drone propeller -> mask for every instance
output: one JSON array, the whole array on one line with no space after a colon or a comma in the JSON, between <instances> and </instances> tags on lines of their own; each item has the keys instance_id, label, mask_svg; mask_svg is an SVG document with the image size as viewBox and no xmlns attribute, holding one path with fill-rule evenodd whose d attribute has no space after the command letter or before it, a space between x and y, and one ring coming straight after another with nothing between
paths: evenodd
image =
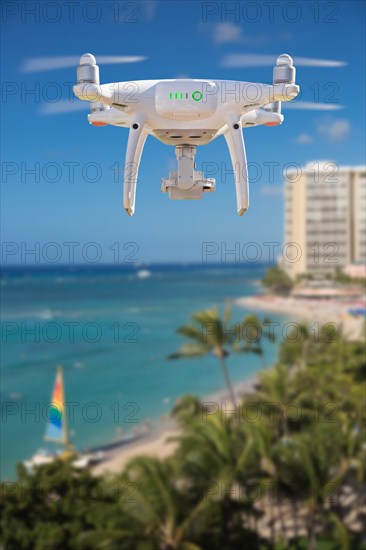
<instances>
[{"instance_id":1,"label":"drone propeller","mask_svg":"<svg viewBox=\"0 0 366 550\"><path fill-rule=\"evenodd\" d=\"M274 55L254 54L228 54L222 59L221 66L228 68L252 67L265 66L272 66L276 58ZM311 67L333 68L340 67L347 65L347 62L336 60L327 60L314 58L294 57L294 62L296 66Z\"/></svg>"},{"instance_id":2,"label":"drone propeller","mask_svg":"<svg viewBox=\"0 0 366 550\"><path fill-rule=\"evenodd\" d=\"M296 101L292 102L281 102L271 103L262 107L264 111L280 114L281 112L282 106L290 109L307 110L330 111L342 109L343 105L332 103L324 103L301 101ZM294 63L293 58L285 54L279 56L274 67L273 74L273 84L289 81L295 81L295 77L296 71L294 67ZM326 63L330 66L329 64L341 63L342 62L319 60L314 60L306 58L299 58L304 67L306 64L310 67L310 63L317 63L321 67L320 63ZM244 57L253 58L261 58L263 64L269 62L269 56L260 56L250 55ZM277 123L271 122L265 125L273 126L279 124Z\"/></svg>"},{"instance_id":3,"label":"drone propeller","mask_svg":"<svg viewBox=\"0 0 366 550\"><path fill-rule=\"evenodd\" d=\"M286 102L282 103L282 107L286 109L301 110L312 110L331 111L343 109L344 107L343 105L334 103L320 103L301 101L296 102L292 102L294 103Z\"/></svg>"},{"instance_id":4,"label":"drone propeller","mask_svg":"<svg viewBox=\"0 0 366 550\"><path fill-rule=\"evenodd\" d=\"M43 103L38 110L38 114L42 116L64 114L90 110L89 104L85 102L64 99L56 102Z\"/></svg>"},{"instance_id":5,"label":"drone propeller","mask_svg":"<svg viewBox=\"0 0 366 550\"><path fill-rule=\"evenodd\" d=\"M56 69L71 68L78 64L81 56L58 56L56 57L44 57L32 58L25 61L21 67L21 72L26 73L31 73L47 71ZM102 64L120 64L133 63L145 61L148 58L144 56L98 56L98 61Z\"/></svg>"},{"instance_id":6,"label":"drone propeller","mask_svg":"<svg viewBox=\"0 0 366 550\"><path fill-rule=\"evenodd\" d=\"M71 56L53 58L51 57L30 59L23 67L23 71L30 72L65 67L79 62L78 71L78 82L92 82L99 83L99 69L95 57L91 54L85 54L80 58L75 58ZM295 71L292 58L284 53L277 60L274 69L274 82L295 81ZM331 111L343 109L343 105L332 103L321 103L301 101L287 102L282 103L285 109L302 110ZM79 111L85 109L85 103L65 101L44 105L38 113L42 115L48 115ZM142 61L145 57L127 56L101 56L97 59L105 64ZM299 62L305 66L338 66L346 64L339 61L319 60L307 58L298 58ZM272 56L262 55L245 55L238 56L242 62L253 63L255 59L256 64L263 65L273 62ZM267 104L262 107L265 111L281 113L282 102ZM90 106L92 111L105 109L104 105L91 101Z\"/></svg>"},{"instance_id":7,"label":"drone propeller","mask_svg":"<svg viewBox=\"0 0 366 550\"><path fill-rule=\"evenodd\" d=\"M80 111L88 111L89 106L86 102L62 100L58 101L59 102L46 103L41 106L38 113L43 116L50 115L54 115L79 112ZM297 102L282 102L282 109L303 110L331 111L343 109L344 105L329 103Z\"/></svg>"}]
</instances>

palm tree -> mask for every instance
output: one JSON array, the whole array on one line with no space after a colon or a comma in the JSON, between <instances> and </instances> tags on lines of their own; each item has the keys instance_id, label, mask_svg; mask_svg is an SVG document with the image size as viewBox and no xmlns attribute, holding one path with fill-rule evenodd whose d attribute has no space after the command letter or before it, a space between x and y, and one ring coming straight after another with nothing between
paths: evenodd
<instances>
[{"instance_id":1,"label":"palm tree","mask_svg":"<svg viewBox=\"0 0 366 550\"><path fill-rule=\"evenodd\" d=\"M217 412L208 416L205 422L196 420L183 432L176 439L179 443L179 447L176 452L179 460L182 476L187 482L187 488L191 501L200 501L200 505L195 512L209 511L211 516L216 518L216 525L211 527L212 536L215 540L215 547L213 541L205 540L205 548L211 548L230 549L237 546L241 540L245 539L250 547L257 548L256 542L257 538L253 530L246 527L249 519L254 517L256 513L244 489L246 484L256 478L259 468L259 463L254 439L247 435L244 424L236 424L233 417L223 417ZM243 516L247 520L243 524Z\"/></svg>"},{"instance_id":2,"label":"palm tree","mask_svg":"<svg viewBox=\"0 0 366 550\"><path fill-rule=\"evenodd\" d=\"M261 358L263 368L267 368L267 364L265 358L264 349L262 344L263 338L273 343L275 340L270 328L271 322L267 317L262 323L257 316L253 314L250 314L241 322L239 330L239 344L235 344L235 351L241 353L251 353L257 355Z\"/></svg>"},{"instance_id":3,"label":"palm tree","mask_svg":"<svg viewBox=\"0 0 366 550\"><path fill-rule=\"evenodd\" d=\"M124 474L125 478L134 486L134 501L123 503L123 508L127 513L137 524L136 535L157 543L157 547L163 550L200 550L200 546L196 545L191 536L193 523L196 530L195 534L205 527L205 522L196 521L196 507L190 505L179 486L173 461L163 461L150 457L137 457L128 464Z\"/></svg>"},{"instance_id":4,"label":"palm tree","mask_svg":"<svg viewBox=\"0 0 366 550\"><path fill-rule=\"evenodd\" d=\"M171 412L171 416L176 419L181 426L185 427L189 425L200 417L204 413L205 407L198 397L188 394L179 399L176 403Z\"/></svg>"},{"instance_id":5,"label":"palm tree","mask_svg":"<svg viewBox=\"0 0 366 550\"><path fill-rule=\"evenodd\" d=\"M293 373L285 366L279 363L269 371L262 372L260 376L258 389L252 399L261 406L261 413L268 419L269 423L274 425L276 434L280 438L289 436L288 407L296 402L300 391L294 381Z\"/></svg>"},{"instance_id":6,"label":"palm tree","mask_svg":"<svg viewBox=\"0 0 366 550\"><path fill-rule=\"evenodd\" d=\"M342 440L338 426L327 424L329 425L314 425L312 429L293 438L289 446L277 445L274 460L276 466L278 482L284 493L293 494L296 499L300 499L300 504L307 512L308 550L317 550L317 534L319 529L323 529L328 522L334 519L327 509L326 504L330 494L337 490L347 471L343 458Z\"/></svg>"},{"instance_id":7,"label":"palm tree","mask_svg":"<svg viewBox=\"0 0 366 550\"><path fill-rule=\"evenodd\" d=\"M229 375L226 363L226 359L229 355L229 350L233 345L237 336L237 327L227 327L226 325L230 318L230 314L229 310L225 310L223 320L221 319L217 308L213 308L207 310L196 312L192 317L193 323L181 327L177 329L178 333L193 341L193 344L186 344L181 347L179 351L170 355L167 359L174 359L200 357L212 354L219 360L226 385L232 402L235 403L235 395Z\"/></svg>"},{"instance_id":8,"label":"palm tree","mask_svg":"<svg viewBox=\"0 0 366 550\"><path fill-rule=\"evenodd\" d=\"M292 368L296 366L298 370L304 370L307 364L311 341L311 332L308 325L305 323L297 323L295 328L292 329L286 336L286 340L281 346L279 358L281 362Z\"/></svg>"},{"instance_id":9,"label":"palm tree","mask_svg":"<svg viewBox=\"0 0 366 550\"><path fill-rule=\"evenodd\" d=\"M256 316L250 315L241 323L231 323L231 308L225 308L223 319L220 318L217 307L197 312L192 317L193 323L185 325L177 329L178 333L193 341L193 343L183 345L178 352L171 354L168 359L175 359L201 357L212 353L219 360L224 378L232 403L237 402L226 363L227 357L232 353L253 353L263 357L264 353L261 344L262 337L270 339L269 331L260 322Z\"/></svg>"},{"instance_id":10,"label":"palm tree","mask_svg":"<svg viewBox=\"0 0 366 550\"><path fill-rule=\"evenodd\" d=\"M195 541L207 526L206 516L197 514L197 503L189 501L180 486L176 473L176 467L173 460L162 461L153 457L145 456L139 456L130 461L121 475L111 480L115 486L128 489L118 493L114 509L109 512L109 516L103 515L94 519L95 527L82 535L80 543L84 543L86 549L92 548L118 550L128 550L132 548L138 550L203 550Z\"/></svg>"}]
</instances>

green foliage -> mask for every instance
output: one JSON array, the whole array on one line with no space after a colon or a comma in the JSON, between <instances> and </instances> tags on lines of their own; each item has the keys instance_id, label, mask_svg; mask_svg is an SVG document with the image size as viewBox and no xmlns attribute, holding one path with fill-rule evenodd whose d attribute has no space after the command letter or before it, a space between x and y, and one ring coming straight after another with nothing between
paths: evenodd
<instances>
[{"instance_id":1,"label":"green foliage","mask_svg":"<svg viewBox=\"0 0 366 550\"><path fill-rule=\"evenodd\" d=\"M143 456L133 459L119 475L94 477L88 471L76 472L70 464L61 461L41 468L31 475L19 466L16 484L2 483L0 545L5 550L233 550L244 548L255 550L365 550L362 529L353 529L348 517L352 511L354 524L364 521L360 511L364 501L366 483L364 453L365 417L363 387L365 368L364 343L346 341L341 334L329 341L329 331L325 327L316 339L304 325L297 342L281 344L278 365L261 373L257 390L245 396L235 414L226 412L219 402L214 408L191 395L181 398L172 411L180 426L177 449L172 456L164 460ZM194 321L198 323L209 317L215 327L209 345L211 350L225 339L225 349L235 351L223 333L216 310L196 314ZM263 535L263 522L269 502L269 511L281 510L277 522L269 522L270 534ZM201 335L190 328L179 331L201 347ZM291 537L287 537L285 522L293 524ZM352 498L351 508L345 504L342 494ZM254 320L248 318L240 325L244 327Z\"/></svg>"},{"instance_id":2,"label":"green foliage","mask_svg":"<svg viewBox=\"0 0 366 550\"><path fill-rule=\"evenodd\" d=\"M288 276L286 272L277 266L269 268L266 273L265 276L262 280L262 284L273 292L280 295L288 295L292 289L294 285L294 281Z\"/></svg>"},{"instance_id":3,"label":"green foliage","mask_svg":"<svg viewBox=\"0 0 366 550\"><path fill-rule=\"evenodd\" d=\"M343 272L341 269L337 268L332 278L334 282L339 283L337 284L351 285L355 285L359 286L364 287L366 286L366 279L364 278L352 278Z\"/></svg>"}]
</instances>

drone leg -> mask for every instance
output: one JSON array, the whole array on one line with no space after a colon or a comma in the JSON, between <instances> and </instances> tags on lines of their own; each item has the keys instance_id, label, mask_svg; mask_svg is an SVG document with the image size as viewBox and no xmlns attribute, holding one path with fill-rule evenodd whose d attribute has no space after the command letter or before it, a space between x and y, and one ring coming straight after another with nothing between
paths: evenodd
<instances>
[{"instance_id":1,"label":"drone leg","mask_svg":"<svg viewBox=\"0 0 366 550\"><path fill-rule=\"evenodd\" d=\"M138 173L140 160L143 147L148 133L144 127L143 120L131 123L129 135L124 170L124 208L129 215L132 216L135 210L135 203L136 187L138 179Z\"/></svg>"},{"instance_id":2,"label":"drone leg","mask_svg":"<svg viewBox=\"0 0 366 550\"><path fill-rule=\"evenodd\" d=\"M229 115L227 119L228 129L224 132L224 136L227 143L231 158L234 173L237 199L237 210L239 215L242 216L249 207L249 196L248 173L248 169L246 159L245 147L240 119L233 115Z\"/></svg>"}]
</instances>

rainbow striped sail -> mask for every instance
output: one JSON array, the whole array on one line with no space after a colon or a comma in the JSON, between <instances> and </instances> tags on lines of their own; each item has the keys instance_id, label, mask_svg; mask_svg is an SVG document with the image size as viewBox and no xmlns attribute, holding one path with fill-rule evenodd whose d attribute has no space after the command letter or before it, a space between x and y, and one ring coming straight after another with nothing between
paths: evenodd
<instances>
[{"instance_id":1,"label":"rainbow striped sail","mask_svg":"<svg viewBox=\"0 0 366 550\"><path fill-rule=\"evenodd\" d=\"M67 436L65 410L64 388L62 367L59 367L57 373L49 410L48 419L48 423L45 436L45 439L65 444L67 444Z\"/></svg>"}]
</instances>

